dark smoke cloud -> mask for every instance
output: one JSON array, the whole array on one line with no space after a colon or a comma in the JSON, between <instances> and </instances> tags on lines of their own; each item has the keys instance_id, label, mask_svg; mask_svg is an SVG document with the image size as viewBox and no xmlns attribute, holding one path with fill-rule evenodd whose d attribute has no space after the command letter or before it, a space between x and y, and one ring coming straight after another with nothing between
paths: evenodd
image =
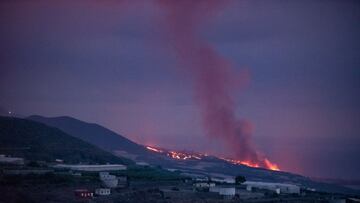
<instances>
[{"instance_id":1,"label":"dark smoke cloud","mask_svg":"<svg viewBox=\"0 0 360 203\"><path fill-rule=\"evenodd\" d=\"M219 1L200 0L198 1L159 1L160 6L167 12L167 28L169 32L171 43L175 49L183 68L194 80L196 100L202 112L202 117L206 132L211 137L219 138L234 152L237 159L249 161L252 163L256 163L262 166L266 166L265 161L255 150L251 141L252 129L253 127L249 121L238 119L235 114L235 106L233 96L246 82L248 78L246 73L239 74L233 68L230 61L218 54L214 48L200 37L199 28L206 21L220 12L227 2Z\"/></svg>"}]
</instances>

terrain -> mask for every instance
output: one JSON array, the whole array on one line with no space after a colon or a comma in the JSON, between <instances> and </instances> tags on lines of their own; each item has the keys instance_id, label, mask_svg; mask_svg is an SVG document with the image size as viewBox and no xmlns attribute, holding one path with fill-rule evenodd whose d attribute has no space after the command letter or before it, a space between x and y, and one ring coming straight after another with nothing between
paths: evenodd
<instances>
[{"instance_id":1,"label":"terrain","mask_svg":"<svg viewBox=\"0 0 360 203\"><path fill-rule=\"evenodd\" d=\"M156 148L151 149L151 147L141 145L131 141L125 137L105 128L99 125L85 122L69 117L58 117L50 118L39 116L31 116L27 118L51 126L56 127L73 136L95 145L114 154L128 158L136 162L161 167L170 170L178 170L188 175L203 176L210 176L224 179L238 175L245 176L247 180L255 181L274 182L287 183L299 185L303 188L312 188L321 191L341 193L352 194L359 194L359 191L333 184L323 183L315 181L307 177L282 171L276 171L259 168L248 167L242 164L237 164L219 157L208 155L204 155L200 153L178 152L171 150ZM172 154L174 152L181 155ZM184 156L189 158L183 158Z\"/></svg>"},{"instance_id":2,"label":"terrain","mask_svg":"<svg viewBox=\"0 0 360 203\"><path fill-rule=\"evenodd\" d=\"M56 158L63 161L66 163L96 163L107 164L105 163L128 164L133 162L128 159L116 156L109 152L101 149L96 146L83 141L64 132L56 128L48 126L44 124L29 120L9 117L0 117L0 154L4 154L16 157L21 157L31 161L37 161L54 162Z\"/></svg>"}]
</instances>

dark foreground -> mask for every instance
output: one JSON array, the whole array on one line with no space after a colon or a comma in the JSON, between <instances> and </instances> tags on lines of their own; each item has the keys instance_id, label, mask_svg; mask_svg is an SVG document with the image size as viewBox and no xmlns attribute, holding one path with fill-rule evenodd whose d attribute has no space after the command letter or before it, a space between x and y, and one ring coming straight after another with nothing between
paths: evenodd
<instances>
[{"instance_id":1,"label":"dark foreground","mask_svg":"<svg viewBox=\"0 0 360 203\"><path fill-rule=\"evenodd\" d=\"M127 186L122 188L115 188L111 189L111 194L107 196L96 196L89 198L76 197L74 193L75 189L84 188L91 190L101 187L101 183L95 176L87 175L76 177L72 175L62 174L52 174L48 174L34 175L35 174L21 175L1 175L0 189L1 193L0 198L0 202L8 203L15 202L108 202L132 202L136 203L161 202L165 203L172 202L336 202L341 199L345 201L346 197L326 193L308 192L303 192L298 195L278 195L271 193L264 192L262 196L258 197L254 196L249 198L242 195L237 195L230 199L226 199L218 194L194 189L192 184L179 180L164 180L160 181L135 179L131 180Z\"/></svg>"}]
</instances>

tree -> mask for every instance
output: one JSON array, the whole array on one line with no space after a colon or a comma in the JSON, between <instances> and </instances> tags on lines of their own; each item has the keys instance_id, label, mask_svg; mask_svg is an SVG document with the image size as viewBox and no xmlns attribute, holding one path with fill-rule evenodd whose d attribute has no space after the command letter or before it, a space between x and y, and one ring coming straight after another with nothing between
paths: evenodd
<instances>
[{"instance_id":1,"label":"tree","mask_svg":"<svg viewBox=\"0 0 360 203\"><path fill-rule=\"evenodd\" d=\"M235 177L235 182L238 186L239 185L246 181L245 177L240 175L239 175Z\"/></svg>"}]
</instances>

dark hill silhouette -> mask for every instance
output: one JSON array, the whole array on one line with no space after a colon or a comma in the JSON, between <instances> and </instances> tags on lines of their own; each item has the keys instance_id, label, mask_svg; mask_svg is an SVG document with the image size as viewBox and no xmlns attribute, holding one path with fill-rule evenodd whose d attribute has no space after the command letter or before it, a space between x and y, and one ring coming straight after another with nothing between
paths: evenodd
<instances>
[{"instance_id":1,"label":"dark hill silhouette","mask_svg":"<svg viewBox=\"0 0 360 203\"><path fill-rule=\"evenodd\" d=\"M29 120L10 117L0 117L0 154L5 154L15 156L23 157L28 160L54 161L56 159L61 159L68 163L92 163L105 164L107 163L126 164L133 163L130 160L118 157L93 145L71 136L56 128L48 126L44 124Z\"/></svg>"},{"instance_id":2,"label":"dark hill silhouette","mask_svg":"<svg viewBox=\"0 0 360 203\"><path fill-rule=\"evenodd\" d=\"M97 124L89 123L70 117L65 116L59 117L55 117L51 118L34 115L27 118L27 119L39 122L46 124L50 126L56 127L73 136L95 145L105 150L112 152L116 150L121 150L136 154L147 154L148 152L145 147L134 142L104 127Z\"/></svg>"}]
</instances>

